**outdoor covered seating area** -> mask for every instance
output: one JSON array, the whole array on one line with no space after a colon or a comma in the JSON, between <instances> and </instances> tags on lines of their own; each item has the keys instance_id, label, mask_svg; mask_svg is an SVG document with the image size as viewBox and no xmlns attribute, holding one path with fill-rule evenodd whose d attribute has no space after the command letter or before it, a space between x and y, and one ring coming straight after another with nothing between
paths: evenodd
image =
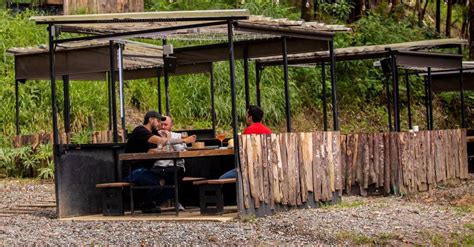
<instances>
[{"instance_id":1,"label":"outdoor covered seating area","mask_svg":"<svg viewBox=\"0 0 474 247\"><path fill-rule=\"evenodd\" d=\"M239 164L248 152L242 148L238 137L235 85L235 59L243 59L248 69L248 59L281 55L284 59L289 54L308 52L328 51L334 62L333 41L334 31L345 30L340 27L316 26L288 26L277 23L251 23L247 10L227 10L223 11L163 12L136 14L119 14L72 16L40 17L33 18L37 24L48 24L50 43L48 49L11 49L16 61L16 85L31 79L47 79L51 80L53 119L53 132L56 184L56 199L59 218L96 214L102 212L103 208L100 191L95 187L99 184L121 181L129 167L122 167L122 160L135 159L139 156L145 159L163 159L186 158L186 171L191 177L216 178L226 170L236 167L238 171L237 183L230 189L234 194L233 198L228 197L229 193L224 191L225 203L229 199L234 201L239 215L249 214L266 215L274 211L248 211L243 198L246 191L241 181L254 180L240 170ZM171 152L166 152L151 156L147 154L122 154L124 145L120 139L118 125L122 126L122 137L126 137L123 81L141 78L163 78L165 82L166 114L170 111L168 76L202 73L210 73L211 95L213 95L213 62L229 61L234 149L222 150ZM68 98L69 80L107 80L110 115L110 127L113 134L112 143L98 144L69 144L61 142L57 114L56 81L63 78L65 101L64 121L66 133L69 128L70 103ZM208 45L175 48L171 53L168 47L143 44L123 39L209 26L224 26L228 42ZM70 28L75 25L88 25L113 25L119 27L123 24L138 23L159 23L159 27L130 31L118 31L106 34L96 34L74 38L60 39L57 32L64 27ZM335 191L334 184L328 180L325 197L307 202L309 207L317 207L320 201L336 202L340 195ZM285 87L288 129L291 132L290 104L288 94L288 66L284 65L283 79ZM176 202L179 194L180 202L186 198L190 199L197 204L195 191L182 189L175 186ZM257 38L251 35L252 39L234 41L234 31L256 34ZM279 210L294 208L293 204L284 203ZM36 64L49 65L49 73L45 73L45 67L35 68ZM217 140L203 138L207 146ZM244 69L246 85L249 83L248 70ZM246 105L250 104L248 88L246 87ZM118 80L119 108L115 97ZM215 113L212 113L213 128L215 132ZM331 78L335 88L335 76L332 72ZM159 100L157 109L161 112L162 104ZM209 152L224 152L220 155L213 155ZM116 113L120 112L120 124ZM174 209L178 215L177 202ZM214 110L212 99L210 109ZM286 188L284 193L291 193ZM17 104L17 117L19 109Z\"/></svg>"}]
</instances>

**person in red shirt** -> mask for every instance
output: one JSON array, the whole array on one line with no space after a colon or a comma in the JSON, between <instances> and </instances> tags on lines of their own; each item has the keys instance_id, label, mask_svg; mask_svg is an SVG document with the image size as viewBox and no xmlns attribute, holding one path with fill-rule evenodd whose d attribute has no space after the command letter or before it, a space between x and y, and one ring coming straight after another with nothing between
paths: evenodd
<instances>
[{"instance_id":1,"label":"person in red shirt","mask_svg":"<svg viewBox=\"0 0 474 247\"><path fill-rule=\"evenodd\" d=\"M252 105L251 104L247 110L246 116L246 124L249 125L245 129L243 134L272 134L272 131L266 126L261 123L261 122L263 118L263 112L260 107ZM236 169L231 169L233 170L228 171L219 177L220 179L235 178L237 177L237 173Z\"/></svg>"},{"instance_id":2,"label":"person in red shirt","mask_svg":"<svg viewBox=\"0 0 474 247\"><path fill-rule=\"evenodd\" d=\"M261 122L263 118L263 111L258 106L250 105L248 109L247 108L246 118L246 122L248 126L244 131L244 134L271 134L272 132L269 128L261 123Z\"/></svg>"}]
</instances>

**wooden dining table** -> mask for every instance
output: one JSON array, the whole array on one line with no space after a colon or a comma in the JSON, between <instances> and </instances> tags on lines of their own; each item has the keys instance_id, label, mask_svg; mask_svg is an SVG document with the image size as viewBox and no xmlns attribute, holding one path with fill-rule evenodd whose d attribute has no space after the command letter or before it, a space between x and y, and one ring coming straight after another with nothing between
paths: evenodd
<instances>
[{"instance_id":1,"label":"wooden dining table","mask_svg":"<svg viewBox=\"0 0 474 247\"><path fill-rule=\"evenodd\" d=\"M176 216L180 215L179 214L178 201L178 180L177 171L176 160L181 159L198 158L202 157L221 156L229 156L234 155L234 148L230 148L226 149L205 149L193 150L193 149L182 151L161 152L145 153L127 153L119 154L119 161L129 161L152 160L172 160L174 169L174 186L173 184L175 195L175 206ZM130 198L131 214L134 215L133 188L146 188L150 189L155 186L134 186L131 182L130 187ZM130 181L132 181L132 168L133 164L130 162L129 167Z\"/></svg>"}]
</instances>

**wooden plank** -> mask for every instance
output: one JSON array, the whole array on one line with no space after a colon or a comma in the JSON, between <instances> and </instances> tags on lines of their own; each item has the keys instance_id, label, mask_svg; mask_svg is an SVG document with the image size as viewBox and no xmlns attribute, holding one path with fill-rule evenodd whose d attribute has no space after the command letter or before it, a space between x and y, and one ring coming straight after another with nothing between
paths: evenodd
<instances>
[{"instance_id":1,"label":"wooden plank","mask_svg":"<svg viewBox=\"0 0 474 247\"><path fill-rule=\"evenodd\" d=\"M298 151L299 171L300 195L301 203L305 203L307 200L308 193L307 184L307 176L306 165L307 161L305 161L306 151L307 142L306 139L306 133L301 132L297 134Z\"/></svg>"},{"instance_id":2,"label":"wooden plank","mask_svg":"<svg viewBox=\"0 0 474 247\"><path fill-rule=\"evenodd\" d=\"M341 132L337 131L333 133L333 148L332 146L333 154L334 167L335 179L335 191L338 191L342 196L342 191L343 187L342 182L342 174L341 176L342 170L342 165L341 158L342 160L341 153L341 140L340 133Z\"/></svg>"},{"instance_id":3,"label":"wooden plank","mask_svg":"<svg viewBox=\"0 0 474 247\"><path fill-rule=\"evenodd\" d=\"M204 157L213 156L229 156L234 154L234 149L216 149L212 150L192 150L177 152L169 152L147 153L129 153L119 154L119 160L140 160L161 159L184 158Z\"/></svg>"},{"instance_id":4,"label":"wooden plank","mask_svg":"<svg viewBox=\"0 0 474 247\"><path fill-rule=\"evenodd\" d=\"M407 191L405 188L405 184L409 184L407 182L407 176L405 176L405 173L409 173L407 172L403 171L409 167L406 167L407 157L406 152L407 154L406 135L408 133L399 132L397 136L398 146L398 156L399 160L397 170L397 178L396 182L398 185L398 190L399 194L406 193Z\"/></svg>"},{"instance_id":5,"label":"wooden plank","mask_svg":"<svg viewBox=\"0 0 474 247\"><path fill-rule=\"evenodd\" d=\"M308 133L304 133L303 152L303 158L305 174L306 187L307 191L313 192L313 168L312 170L313 164L313 134L309 132Z\"/></svg>"},{"instance_id":6,"label":"wooden plank","mask_svg":"<svg viewBox=\"0 0 474 247\"><path fill-rule=\"evenodd\" d=\"M334 137L334 132L327 132L327 147L328 167L329 183L329 187L331 194L335 191L335 164L333 148L334 144L334 140L333 135Z\"/></svg>"},{"instance_id":7,"label":"wooden plank","mask_svg":"<svg viewBox=\"0 0 474 247\"><path fill-rule=\"evenodd\" d=\"M372 181L370 182L374 183L376 188L380 187L379 186L379 174L380 174L379 170L380 166L379 161L380 151L379 153L380 148L379 141L379 135L378 133L374 133L372 134L373 138L373 150L372 148L373 162L372 170L373 174Z\"/></svg>"},{"instance_id":8,"label":"wooden plank","mask_svg":"<svg viewBox=\"0 0 474 247\"><path fill-rule=\"evenodd\" d=\"M248 152L247 139L248 135L240 135L239 137L240 141L239 142L241 145L239 150L241 178L242 179L241 184L242 182L243 198L243 202L244 206L246 209L250 208L250 192L249 183L248 162Z\"/></svg>"},{"instance_id":9,"label":"wooden plank","mask_svg":"<svg viewBox=\"0 0 474 247\"><path fill-rule=\"evenodd\" d=\"M418 179L419 183L418 188L419 191L426 191L428 188L428 175L427 154L427 148L426 148L428 140L427 139L427 133L426 131L422 131L417 133L419 137L419 148L417 154L419 154L419 156L418 161L420 165L418 171Z\"/></svg>"},{"instance_id":10,"label":"wooden plank","mask_svg":"<svg viewBox=\"0 0 474 247\"><path fill-rule=\"evenodd\" d=\"M374 133L369 133L371 134L368 134L369 155L369 164L368 179L367 183L368 185L373 184L377 184L377 176L375 170L376 163L375 158L375 140Z\"/></svg>"},{"instance_id":11,"label":"wooden plank","mask_svg":"<svg viewBox=\"0 0 474 247\"><path fill-rule=\"evenodd\" d=\"M321 177L320 175L321 181L321 197L322 201L326 201L328 200L329 190L329 175L328 166L327 147L328 143L327 132L323 132L321 140L322 140L321 151Z\"/></svg>"},{"instance_id":12,"label":"wooden plank","mask_svg":"<svg viewBox=\"0 0 474 247\"><path fill-rule=\"evenodd\" d=\"M322 146L321 136L322 132L315 132L312 134L313 140L313 164L312 169L313 167L313 193L314 199L316 202L320 200L321 200L322 196L321 173L321 169L320 169L322 161L321 152L321 144Z\"/></svg>"},{"instance_id":13,"label":"wooden plank","mask_svg":"<svg viewBox=\"0 0 474 247\"><path fill-rule=\"evenodd\" d=\"M279 138L280 137L275 134L271 134L270 138L271 138L272 157L271 155L272 162L272 182L273 200L275 204L280 204L283 196L280 187L280 183L283 179L282 165L282 161L280 149L280 143Z\"/></svg>"},{"instance_id":14,"label":"wooden plank","mask_svg":"<svg viewBox=\"0 0 474 247\"><path fill-rule=\"evenodd\" d=\"M346 164L346 183L345 188L348 195L352 194L352 186L354 179L353 174L353 170L356 162L357 156L357 134L348 134L347 137L347 144L346 157L347 155Z\"/></svg>"},{"instance_id":15,"label":"wooden plank","mask_svg":"<svg viewBox=\"0 0 474 247\"><path fill-rule=\"evenodd\" d=\"M347 161L347 135L342 135L341 133L340 138L340 143L341 143L340 147L341 159L340 158L341 164L341 169L340 173L341 179L341 184L342 188L340 189L344 190L346 187L346 173L347 169L346 165Z\"/></svg>"},{"instance_id":16,"label":"wooden plank","mask_svg":"<svg viewBox=\"0 0 474 247\"><path fill-rule=\"evenodd\" d=\"M249 158L249 164L252 164L252 167L249 167L249 171L252 171L250 183L250 186L256 210L260 207L260 183L258 175L259 165L258 161L259 151L257 144L256 135L252 134L251 137L252 161L251 163Z\"/></svg>"},{"instance_id":17,"label":"wooden plank","mask_svg":"<svg viewBox=\"0 0 474 247\"><path fill-rule=\"evenodd\" d=\"M398 177L397 170L399 166L399 158L398 145L398 134L396 133L390 133L390 164L391 172L390 179L390 187L393 188L393 192L397 194L399 193L398 188L398 180L397 182Z\"/></svg>"},{"instance_id":18,"label":"wooden plank","mask_svg":"<svg viewBox=\"0 0 474 247\"><path fill-rule=\"evenodd\" d=\"M453 144L452 144L454 156L453 164L454 168L454 176L456 179L460 178L460 167L461 169L460 155L462 154L462 150L464 143L461 143L462 137L461 138L461 133L462 133L460 129L457 129L453 131L453 135L452 140Z\"/></svg>"},{"instance_id":19,"label":"wooden plank","mask_svg":"<svg viewBox=\"0 0 474 247\"><path fill-rule=\"evenodd\" d=\"M286 139L287 134L283 133L281 134L280 135L280 149L282 161L282 172L283 170L282 177L281 186L281 190L283 195L281 204L284 205L288 205L289 203L289 183L288 164L287 143L287 137Z\"/></svg>"},{"instance_id":20,"label":"wooden plank","mask_svg":"<svg viewBox=\"0 0 474 247\"><path fill-rule=\"evenodd\" d=\"M391 179L391 158L390 149L391 151L390 144L391 146L390 137L390 133L383 133L384 145L384 172L384 185L383 183L384 191L388 195L391 191L390 183Z\"/></svg>"},{"instance_id":21,"label":"wooden plank","mask_svg":"<svg viewBox=\"0 0 474 247\"><path fill-rule=\"evenodd\" d=\"M462 128L461 141L460 147L462 148L462 152L460 156L461 168L462 168L461 171L462 179L467 179L469 178L468 169L468 162L467 143L467 130Z\"/></svg>"},{"instance_id":22,"label":"wooden plank","mask_svg":"<svg viewBox=\"0 0 474 247\"><path fill-rule=\"evenodd\" d=\"M269 189L269 180L268 171L269 167L268 160L268 147L266 141L266 135L261 135L260 138L261 138L262 158L262 164L263 192L263 199L264 201L268 206L269 202L269 196L270 198Z\"/></svg>"},{"instance_id":23,"label":"wooden plank","mask_svg":"<svg viewBox=\"0 0 474 247\"><path fill-rule=\"evenodd\" d=\"M256 178L255 178L258 183L258 197L260 202L264 202L264 182L263 175L262 154L262 150L261 135L252 135L254 142L255 140L255 145L256 151L255 149L256 157L256 162L254 166L256 169Z\"/></svg>"},{"instance_id":24,"label":"wooden plank","mask_svg":"<svg viewBox=\"0 0 474 247\"><path fill-rule=\"evenodd\" d=\"M296 158L297 154L297 149L296 151L295 143L293 139L294 133L287 133L287 144L288 166L289 194L289 203L292 207L297 205L297 188L298 186L296 182L298 178L297 179L298 174L298 170Z\"/></svg>"},{"instance_id":25,"label":"wooden plank","mask_svg":"<svg viewBox=\"0 0 474 247\"><path fill-rule=\"evenodd\" d=\"M273 210L275 209L275 204L273 196L273 166L274 164L272 159L273 153L271 135L265 135L265 142L267 149L266 158L265 156L267 163L267 174L266 174L268 182L268 204L270 205L270 209Z\"/></svg>"},{"instance_id":26,"label":"wooden plank","mask_svg":"<svg viewBox=\"0 0 474 247\"><path fill-rule=\"evenodd\" d=\"M300 145L298 139L298 134L296 133L291 133L292 140L295 151L295 174L294 181L295 179L296 199L296 205L300 206L302 204L301 185L300 180L301 182L301 168L302 164L300 157Z\"/></svg>"}]
</instances>

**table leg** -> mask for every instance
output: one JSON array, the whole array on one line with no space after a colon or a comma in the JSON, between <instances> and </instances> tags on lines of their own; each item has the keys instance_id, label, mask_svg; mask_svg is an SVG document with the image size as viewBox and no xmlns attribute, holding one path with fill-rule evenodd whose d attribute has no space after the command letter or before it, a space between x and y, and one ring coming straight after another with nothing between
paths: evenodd
<instances>
[{"instance_id":1,"label":"table leg","mask_svg":"<svg viewBox=\"0 0 474 247\"><path fill-rule=\"evenodd\" d=\"M133 182L133 177L132 173L131 164L129 164L129 169L130 185L130 204L131 214L133 217L134 213L134 208L133 191L133 184L132 180Z\"/></svg>"},{"instance_id":2,"label":"table leg","mask_svg":"<svg viewBox=\"0 0 474 247\"><path fill-rule=\"evenodd\" d=\"M173 158L174 175L174 179L175 197L175 208L176 216L179 216L179 211L178 202L179 204L178 195L178 170L176 164L176 160L174 159Z\"/></svg>"}]
</instances>

